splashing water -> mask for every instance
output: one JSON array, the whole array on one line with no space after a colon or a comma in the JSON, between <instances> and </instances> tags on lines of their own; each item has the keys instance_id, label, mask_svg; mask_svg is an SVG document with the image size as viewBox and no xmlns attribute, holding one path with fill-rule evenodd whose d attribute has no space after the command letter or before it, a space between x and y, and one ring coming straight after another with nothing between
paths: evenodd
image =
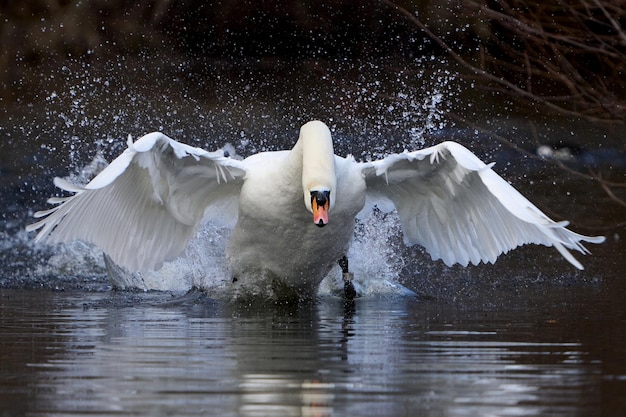
<instances>
[{"instance_id":1,"label":"splashing water","mask_svg":"<svg viewBox=\"0 0 626 417\"><path fill-rule=\"evenodd\" d=\"M374 211L366 217L357 220L353 241L347 255L350 263L350 269L354 274L354 284L358 294L362 296L381 296L414 295L411 291L405 288L397 282L401 270L403 266L403 260L398 256L397 243L398 237L401 232L398 219L395 215L387 215L378 211ZM341 295L343 290L343 282L341 272L337 266L328 275L320 286L320 295Z\"/></svg>"},{"instance_id":2,"label":"splashing water","mask_svg":"<svg viewBox=\"0 0 626 417\"><path fill-rule=\"evenodd\" d=\"M108 264L110 277L116 287L179 292L184 292L194 287L202 289L215 298L232 298L234 294L232 290L230 271L224 255L230 231L227 227L219 226L209 222L202 225L188 244L183 255L174 261L166 262L160 270L141 273L129 273ZM354 239L348 253L350 268L356 277L354 283L359 296L402 295L412 295L413 293L396 282L402 263L395 255L393 241L399 230L396 217L373 212L370 216L358 221ZM337 264L329 273L320 286L319 292L321 296L343 296L343 283L341 270ZM266 292L261 296L270 298L272 289L260 282L256 292Z\"/></svg>"}]
</instances>

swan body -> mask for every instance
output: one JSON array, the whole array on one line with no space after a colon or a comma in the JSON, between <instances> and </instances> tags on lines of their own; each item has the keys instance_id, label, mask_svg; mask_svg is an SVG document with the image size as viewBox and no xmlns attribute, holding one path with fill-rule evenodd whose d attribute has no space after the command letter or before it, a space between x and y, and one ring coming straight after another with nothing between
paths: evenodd
<instances>
[{"instance_id":1,"label":"swan body","mask_svg":"<svg viewBox=\"0 0 626 417\"><path fill-rule=\"evenodd\" d=\"M48 200L56 207L34 214L42 220L27 227L28 231L40 229L36 241L57 242L81 239L99 246L117 264L131 271L157 269L163 261L175 259L184 249L187 241L204 218L234 224L226 254L233 276L239 282L251 282L261 275L270 275L301 295L311 295L334 264L346 253L354 231L356 217L367 208L375 206L384 211L397 210L406 243L423 245L434 260L441 259L447 265L492 262L501 254L526 243L554 246L575 268L584 269L567 249L588 253L581 242L601 243L605 238L584 236L567 229L568 222L554 222L462 145L450 141L417 151L390 155L379 161L360 162L334 154L330 131L324 123L315 121L303 125L293 150L259 153L241 161L225 157L222 151L209 152L179 143L158 132L149 134L132 143L129 139L128 148L84 188L56 177L55 185L75 195Z\"/></svg>"}]
</instances>

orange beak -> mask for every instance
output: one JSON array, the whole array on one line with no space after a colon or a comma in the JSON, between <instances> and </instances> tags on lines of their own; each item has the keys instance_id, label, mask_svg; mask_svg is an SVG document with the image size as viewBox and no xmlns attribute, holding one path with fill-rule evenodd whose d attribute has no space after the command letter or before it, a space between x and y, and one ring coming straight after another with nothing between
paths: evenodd
<instances>
[{"instance_id":1,"label":"orange beak","mask_svg":"<svg viewBox=\"0 0 626 417\"><path fill-rule=\"evenodd\" d=\"M328 213L330 204L329 193L327 192L311 192L311 204L313 215L313 220L316 225L320 227L325 226L328 222Z\"/></svg>"}]
</instances>

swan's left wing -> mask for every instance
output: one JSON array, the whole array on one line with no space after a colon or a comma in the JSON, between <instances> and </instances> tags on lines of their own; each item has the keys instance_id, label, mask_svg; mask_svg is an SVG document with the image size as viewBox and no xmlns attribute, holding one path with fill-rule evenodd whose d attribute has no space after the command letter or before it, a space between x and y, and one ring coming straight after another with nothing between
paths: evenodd
<instances>
[{"instance_id":1,"label":"swan's left wing","mask_svg":"<svg viewBox=\"0 0 626 417\"><path fill-rule=\"evenodd\" d=\"M57 204L51 209L35 213L42 220L27 227L28 231L41 229L35 240L53 243L80 239L93 243L105 251L115 263L132 271L154 269L164 261L172 259L182 252L190 235L205 215L221 218L230 213L236 217L239 192L246 172L244 163L225 157L222 151L209 152L174 141L161 133L156 132L146 135L133 143L129 140L128 148L86 186L79 186L55 177L55 186L75 194L69 197L49 199L50 203Z\"/></svg>"},{"instance_id":2,"label":"swan's left wing","mask_svg":"<svg viewBox=\"0 0 626 417\"><path fill-rule=\"evenodd\" d=\"M446 142L418 151L391 155L381 160L363 164L362 170L367 186L367 195L370 205L377 204L383 208L390 200L397 210L403 230L405 243L423 245L434 260L442 259L446 265L486 262L494 262L499 255L523 244L531 243L555 246L564 257L577 268L584 269L567 249L572 249L585 253L589 253L580 242L602 243L605 237L590 237L577 234L566 228L568 222L554 222L491 169L466 148L456 142Z\"/></svg>"}]
</instances>

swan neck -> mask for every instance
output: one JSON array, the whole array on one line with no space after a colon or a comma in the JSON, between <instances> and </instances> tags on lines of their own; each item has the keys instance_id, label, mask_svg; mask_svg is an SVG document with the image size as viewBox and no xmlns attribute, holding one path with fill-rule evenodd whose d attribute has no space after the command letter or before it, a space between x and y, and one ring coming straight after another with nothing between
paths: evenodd
<instances>
[{"instance_id":1,"label":"swan neck","mask_svg":"<svg viewBox=\"0 0 626 417\"><path fill-rule=\"evenodd\" d=\"M307 134L313 132L303 132L300 138L302 154L302 163L303 187L310 191L314 189L329 189L334 188L335 182L335 169L334 150L330 133L324 124L324 129L320 129L312 134Z\"/></svg>"},{"instance_id":2,"label":"swan neck","mask_svg":"<svg viewBox=\"0 0 626 417\"><path fill-rule=\"evenodd\" d=\"M334 204L334 191L336 186L335 167L335 159L333 145L330 131L326 125L321 122L309 122L302 127L299 140L294 150L300 154L302 167L302 184L305 201L308 201L307 208L310 206L311 191L329 191L331 196L330 198L331 208Z\"/></svg>"}]
</instances>

